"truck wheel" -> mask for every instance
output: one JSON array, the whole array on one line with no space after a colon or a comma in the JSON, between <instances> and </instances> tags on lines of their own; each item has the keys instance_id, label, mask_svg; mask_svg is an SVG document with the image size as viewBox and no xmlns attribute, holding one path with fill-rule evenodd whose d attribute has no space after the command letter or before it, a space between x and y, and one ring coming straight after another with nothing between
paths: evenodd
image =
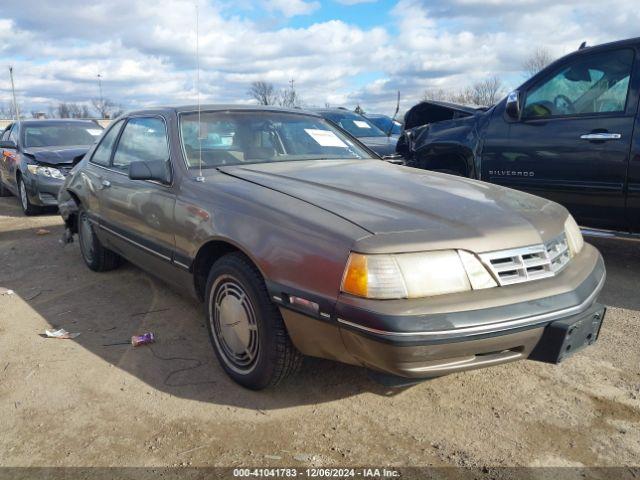
<instances>
[{"instance_id":1,"label":"truck wheel","mask_svg":"<svg viewBox=\"0 0 640 480\"><path fill-rule=\"evenodd\" d=\"M20 203L22 207L24 214L28 216L38 215L42 211L40 207L33 205L29 199L23 179L20 176L18 179L18 190Z\"/></svg>"},{"instance_id":2,"label":"truck wheel","mask_svg":"<svg viewBox=\"0 0 640 480\"><path fill-rule=\"evenodd\" d=\"M279 310L270 300L263 278L255 266L242 253L232 253L224 256L214 263L208 277L206 291L206 306L207 324L212 345L216 355L225 372L236 382L249 389L258 390L275 385L294 373L300 366L302 356L293 345L289 337Z\"/></svg>"},{"instance_id":3,"label":"truck wheel","mask_svg":"<svg viewBox=\"0 0 640 480\"><path fill-rule=\"evenodd\" d=\"M86 265L93 271L100 272L112 270L118 267L121 262L121 257L114 252L104 247L96 236L92 225L86 212L81 209L78 214L78 232L81 254Z\"/></svg>"}]
</instances>

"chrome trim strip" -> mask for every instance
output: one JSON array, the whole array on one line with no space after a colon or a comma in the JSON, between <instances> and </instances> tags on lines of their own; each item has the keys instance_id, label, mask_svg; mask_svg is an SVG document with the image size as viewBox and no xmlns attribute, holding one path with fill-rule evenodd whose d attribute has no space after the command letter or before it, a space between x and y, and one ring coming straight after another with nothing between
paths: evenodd
<instances>
[{"instance_id":1,"label":"chrome trim strip","mask_svg":"<svg viewBox=\"0 0 640 480\"><path fill-rule=\"evenodd\" d=\"M183 268L188 271L190 268L189 266L182 263L176 260L174 260L173 263Z\"/></svg>"},{"instance_id":2,"label":"chrome trim strip","mask_svg":"<svg viewBox=\"0 0 640 480\"><path fill-rule=\"evenodd\" d=\"M138 243L123 235L103 225L99 225L101 229L105 230L114 235L134 245L167 261L171 261L171 258L164 255L156 251Z\"/></svg>"},{"instance_id":3,"label":"chrome trim strip","mask_svg":"<svg viewBox=\"0 0 640 480\"><path fill-rule=\"evenodd\" d=\"M606 278L606 273L600 281L592 293L583 302L578 305L560 310L519 319L502 322L448 330L444 330L420 332L395 332L380 330L368 327L339 318L338 322L345 325L371 333L387 336L396 337L413 337L417 336L428 337L434 337L441 336L454 338L469 334L474 334L491 333L522 326L534 326L538 324L552 321L562 317L578 314L588 309L602 289Z\"/></svg>"},{"instance_id":4,"label":"chrome trim strip","mask_svg":"<svg viewBox=\"0 0 640 480\"><path fill-rule=\"evenodd\" d=\"M605 238L621 240L630 241L640 241L640 234L602 229L591 228L585 227L581 227L581 231L584 236L594 237L599 238Z\"/></svg>"}]
</instances>

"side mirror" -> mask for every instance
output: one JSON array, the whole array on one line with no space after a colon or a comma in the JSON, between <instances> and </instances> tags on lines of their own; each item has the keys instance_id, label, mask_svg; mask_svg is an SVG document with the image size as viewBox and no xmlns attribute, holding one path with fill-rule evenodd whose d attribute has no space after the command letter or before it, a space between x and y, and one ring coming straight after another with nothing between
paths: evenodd
<instances>
[{"instance_id":1,"label":"side mirror","mask_svg":"<svg viewBox=\"0 0 640 480\"><path fill-rule=\"evenodd\" d=\"M505 110L506 114L513 120L520 120L520 103L519 92L516 90L509 93L506 103Z\"/></svg>"},{"instance_id":2,"label":"side mirror","mask_svg":"<svg viewBox=\"0 0 640 480\"><path fill-rule=\"evenodd\" d=\"M160 182L166 184L170 183L170 178L169 163L165 161L134 161L129 166L129 178L133 180L148 180Z\"/></svg>"},{"instance_id":3,"label":"side mirror","mask_svg":"<svg viewBox=\"0 0 640 480\"><path fill-rule=\"evenodd\" d=\"M3 140L5 141L0 141L0 148L12 149L16 149L17 147L14 141L12 140Z\"/></svg>"}]
</instances>

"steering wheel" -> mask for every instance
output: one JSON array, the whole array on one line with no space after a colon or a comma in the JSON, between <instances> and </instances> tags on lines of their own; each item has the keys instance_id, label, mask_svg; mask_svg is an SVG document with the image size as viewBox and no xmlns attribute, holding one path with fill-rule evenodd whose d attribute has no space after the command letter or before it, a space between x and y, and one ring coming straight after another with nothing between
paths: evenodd
<instances>
[{"instance_id":1,"label":"steering wheel","mask_svg":"<svg viewBox=\"0 0 640 480\"><path fill-rule=\"evenodd\" d=\"M571 114L575 113L575 108L573 103L565 94L560 94L555 97L554 101L554 105L556 109L559 113L567 114Z\"/></svg>"}]
</instances>

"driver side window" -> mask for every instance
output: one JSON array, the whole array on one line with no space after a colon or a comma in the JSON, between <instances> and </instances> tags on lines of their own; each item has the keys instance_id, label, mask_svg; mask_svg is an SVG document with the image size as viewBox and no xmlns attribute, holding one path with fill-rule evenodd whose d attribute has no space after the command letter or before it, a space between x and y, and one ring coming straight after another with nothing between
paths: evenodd
<instances>
[{"instance_id":1,"label":"driver side window","mask_svg":"<svg viewBox=\"0 0 640 480\"><path fill-rule=\"evenodd\" d=\"M528 92L523 111L524 119L620 112L625 111L634 54L630 48L616 51L600 53L583 57L565 66L551 77Z\"/></svg>"}]
</instances>

